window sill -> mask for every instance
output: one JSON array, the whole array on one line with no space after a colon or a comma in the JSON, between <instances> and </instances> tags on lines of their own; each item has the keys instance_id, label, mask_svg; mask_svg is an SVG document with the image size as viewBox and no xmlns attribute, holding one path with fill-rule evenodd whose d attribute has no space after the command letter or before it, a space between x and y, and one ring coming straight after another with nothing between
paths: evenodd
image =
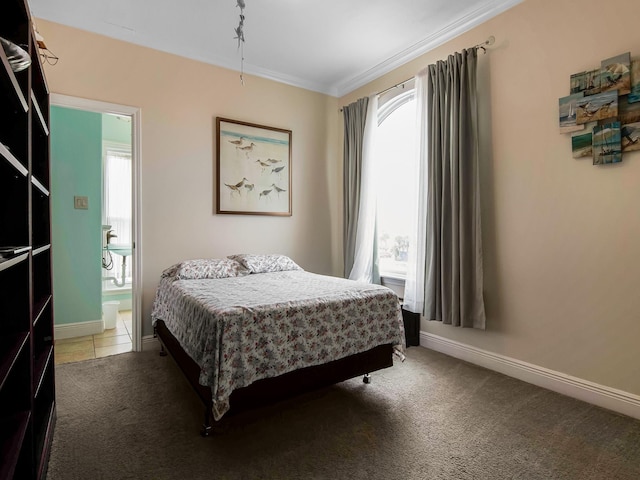
<instances>
[{"instance_id":1,"label":"window sill","mask_svg":"<svg viewBox=\"0 0 640 480\"><path fill-rule=\"evenodd\" d=\"M382 284L387 284L401 287L405 286L406 279L404 276L400 276L400 274L381 274L380 276Z\"/></svg>"},{"instance_id":2,"label":"window sill","mask_svg":"<svg viewBox=\"0 0 640 480\"><path fill-rule=\"evenodd\" d=\"M401 277L384 274L381 277L381 284L386 287L394 291L400 300L402 302L404 297L405 283L405 279Z\"/></svg>"}]
</instances>

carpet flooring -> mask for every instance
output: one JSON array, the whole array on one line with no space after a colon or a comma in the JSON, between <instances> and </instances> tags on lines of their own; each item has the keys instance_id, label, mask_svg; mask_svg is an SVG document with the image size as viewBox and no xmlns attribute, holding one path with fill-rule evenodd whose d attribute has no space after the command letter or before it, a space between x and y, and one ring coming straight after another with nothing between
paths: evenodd
<instances>
[{"instance_id":1,"label":"carpet flooring","mask_svg":"<svg viewBox=\"0 0 640 480\"><path fill-rule=\"evenodd\" d=\"M225 432L204 439L198 435L204 408L170 357L160 357L157 349L56 366L57 420L48 471L48 480L196 479L396 479L400 480L461 479L627 479L640 480L640 422L420 347L411 347L405 362L372 374L373 383L366 385L358 378L266 408L233 417Z\"/></svg>"}]
</instances>

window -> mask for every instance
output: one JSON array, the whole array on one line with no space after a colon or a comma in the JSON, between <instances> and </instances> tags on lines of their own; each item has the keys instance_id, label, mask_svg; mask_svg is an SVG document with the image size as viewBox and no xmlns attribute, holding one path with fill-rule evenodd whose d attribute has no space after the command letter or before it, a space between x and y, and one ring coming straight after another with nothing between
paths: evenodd
<instances>
[{"instance_id":1,"label":"window","mask_svg":"<svg viewBox=\"0 0 640 480\"><path fill-rule=\"evenodd\" d=\"M112 145L105 142L104 149L103 224L110 225L110 229L118 236L112 243L132 245L131 166L131 150L129 145ZM123 276L121 256L115 255L109 255L107 259L103 259L103 267L112 271L109 275L119 279L125 278L127 283L131 283L131 261L126 261L126 270Z\"/></svg>"},{"instance_id":2,"label":"window","mask_svg":"<svg viewBox=\"0 0 640 480\"><path fill-rule=\"evenodd\" d=\"M377 236L380 274L384 276L404 278L407 271L407 260L412 218L411 202L416 202L415 181L415 171L417 139L415 91L413 89L399 93L389 92L394 95L387 99L380 98L378 118L379 124L376 139L376 169L378 173L377 186Z\"/></svg>"}]
</instances>

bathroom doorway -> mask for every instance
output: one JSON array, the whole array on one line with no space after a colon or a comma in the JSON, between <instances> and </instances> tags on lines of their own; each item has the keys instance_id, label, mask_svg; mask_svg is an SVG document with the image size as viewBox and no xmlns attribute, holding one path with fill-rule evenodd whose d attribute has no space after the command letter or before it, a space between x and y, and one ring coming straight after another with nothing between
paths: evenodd
<instances>
[{"instance_id":1,"label":"bathroom doorway","mask_svg":"<svg viewBox=\"0 0 640 480\"><path fill-rule=\"evenodd\" d=\"M132 157L131 146L132 136L130 116L102 113L102 199L101 203L102 239L101 261L102 273L102 307L105 330L116 330L103 335L109 335L110 340L97 343L107 343L115 353L125 349L132 344L132 269L133 238L132 203Z\"/></svg>"},{"instance_id":2,"label":"bathroom doorway","mask_svg":"<svg viewBox=\"0 0 640 480\"><path fill-rule=\"evenodd\" d=\"M56 190L52 189L53 282L55 318L56 362L76 361L130 351L140 351L142 346L141 329L141 302L140 273L141 269L140 218L140 112L138 108L51 94L51 111L52 177L59 177Z\"/></svg>"}]
</instances>

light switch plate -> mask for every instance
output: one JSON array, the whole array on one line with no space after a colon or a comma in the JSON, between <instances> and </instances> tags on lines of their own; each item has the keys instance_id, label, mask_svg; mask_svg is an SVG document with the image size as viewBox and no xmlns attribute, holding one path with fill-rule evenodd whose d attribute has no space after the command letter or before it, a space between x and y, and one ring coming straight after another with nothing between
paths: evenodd
<instances>
[{"instance_id":1,"label":"light switch plate","mask_svg":"<svg viewBox=\"0 0 640 480\"><path fill-rule=\"evenodd\" d=\"M74 208L77 209L88 209L88 197L86 196L74 196Z\"/></svg>"}]
</instances>

